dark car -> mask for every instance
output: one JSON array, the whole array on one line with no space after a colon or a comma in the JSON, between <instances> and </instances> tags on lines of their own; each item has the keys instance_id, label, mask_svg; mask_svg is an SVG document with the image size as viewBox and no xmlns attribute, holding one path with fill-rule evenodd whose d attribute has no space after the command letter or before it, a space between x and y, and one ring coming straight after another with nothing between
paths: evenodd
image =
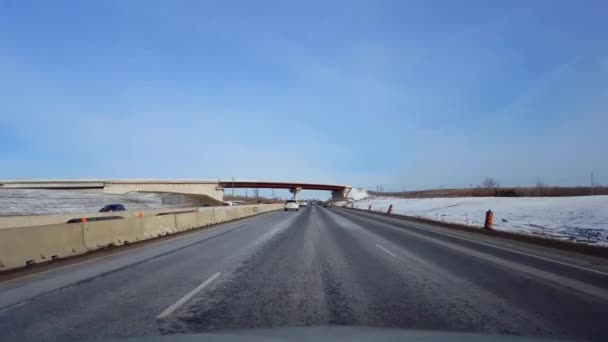
<instances>
[{"instance_id":1,"label":"dark car","mask_svg":"<svg viewBox=\"0 0 608 342\"><path fill-rule=\"evenodd\" d=\"M107 212L122 211L126 211L126 208L121 204L109 204L100 209L99 212Z\"/></svg>"}]
</instances>

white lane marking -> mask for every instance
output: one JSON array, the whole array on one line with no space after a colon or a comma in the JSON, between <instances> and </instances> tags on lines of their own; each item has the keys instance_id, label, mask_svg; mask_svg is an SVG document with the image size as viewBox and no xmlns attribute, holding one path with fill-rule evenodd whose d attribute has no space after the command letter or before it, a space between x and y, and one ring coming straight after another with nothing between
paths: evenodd
<instances>
[{"instance_id":1,"label":"white lane marking","mask_svg":"<svg viewBox=\"0 0 608 342\"><path fill-rule=\"evenodd\" d=\"M466 247L460 245L452 242L445 241L440 238L430 236L413 231L416 230L425 230L421 228L416 228L413 230L406 230L399 228L392 224L381 221L376 221L376 224L400 231L405 233L450 249L458 251L478 258L483 259L502 266L556 283L560 284L567 287L596 296L604 300L608 300L608 291L604 289L593 286L577 280L572 279L553 273L515 262L507 260Z\"/></svg>"},{"instance_id":2,"label":"white lane marking","mask_svg":"<svg viewBox=\"0 0 608 342\"><path fill-rule=\"evenodd\" d=\"M435 227L432 227L431 230L436 233L446 235L458 239L466 241L485 246L507 251L518 254L527 256L562 265L583 270L586 271L603 275L608 277L608 273L593 269L571 264L553 259L532 254L516 250L509 248L503 247L488 243L482 242L451 234L452 233L441 232L437 231ZM428 230L427 228L415 227L414 228L422 230Z\"/></svg>"},{"instance_id":3,"label":"white lane marking","mask_svg":"<svg viewBox=\"0 0 608 342\"><path fill-rule=\"evenodd\" d=\"M397 257L396 255L387 249L382 246L378 244L376 244L376 248L377 247L383 251L387 254L395 258Z\"/></svg>"},{"instance_id":4,"label":"white lane marking","mask_svg":"<svg viewBox=\"0 0 608 342\"><path fill-rule=\"evenodd\" d=\"M608 273L580 266L575 265L560 261L528 253L504 247L497 246L492 244L482 242L468 239L450 234L445 234L444 234L455 238L472 242L478 244L503 250L531 257L558 264L591 272L603 275L608 277Z\"/></svg>"},{"instance_id":5,"label":"white lane marking","mask_svg":"<svg viewBox=\"0 0 608 342\"><path fill-rule=\"evenodd\" d=\"M554 263L578 269L606 276L608 276L608 273L597 270L575 265L560 261L536 255L512 249L478 241L455 235L445 232L436 230L441 228L434 227L431 225L428 226L431 228L422 228L427 225L419 225L416 223L408 221L408 225L416 229L429 231L430 230L438 234L449 236L458 239L474 243L507 251L535 258Z\"/></svg>"},{"instance_id":6,"label":"white lane marking","mask_svg":"<svg viewBox=\"0 0 608 342\"><path fill-rule=\"evenodd\" d=\"M412 232L413 235L417 235L421 238L426 239L440 245L478 258L487 260L496 264L502 265L517 271L567 286L567 287L594 295L605 300L608 300L608 293L605 289L596 287L577 280L571 279L560 275L522 264L504 259L488 254L481 252L449 242L439 239Z\"/></svg>"},{"instance_id":7,"label":"white lane marking","mask_svg":"<svg viewBox=\"0 0 608 342\"><path fill-rule=\"evenodd\" d=\"M221 272L217 272L212 276L204 282L195 288L183 297L173 304L167 308L156 317L156 319L164 319L193 297L221 275Z\"/></svg>"}]
</instances>

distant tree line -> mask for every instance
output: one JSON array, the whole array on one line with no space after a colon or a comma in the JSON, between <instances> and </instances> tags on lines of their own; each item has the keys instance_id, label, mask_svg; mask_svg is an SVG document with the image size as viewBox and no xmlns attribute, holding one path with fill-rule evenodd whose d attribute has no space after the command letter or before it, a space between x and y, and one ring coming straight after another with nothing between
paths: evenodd
<instances>
[{"instance_id":1,"label":"distant tree line","mask_svg":"<svg viewBox=\"0 0 608 342\"><path fill-rule=\"evenodd\" d=\"M608 195L608 187L595 183L593 187L589 186L564 187L556 186L551 186L538 179L534 187L501 187L499 181L492 177L486 177L479 185L475 187L455 189L439 189L412 191L394 192L387 192L367 191L372 195L380 195L395 196L407 198L422 198L445 197L556 197L577 196L600 195Z\"/></svg>"},{"instance_id":2,"label":"distant tree line","mask_svg":"<svg viewBox=\"0 0 608 342\"><path fill-rule=\"evenodd\" d=\"M471 195L476 197L485 196L508 197L532 197L536 196L541 197L583 196L592 195L608 195L608 187L604 187L597 183L592 187L578 186L580 187L566 187L550 186L539 179L536 183L535 187L517 187L501 188L499 181L491 177L487 177L478 187L474 189Z\"/></svg>"}]
</instances>

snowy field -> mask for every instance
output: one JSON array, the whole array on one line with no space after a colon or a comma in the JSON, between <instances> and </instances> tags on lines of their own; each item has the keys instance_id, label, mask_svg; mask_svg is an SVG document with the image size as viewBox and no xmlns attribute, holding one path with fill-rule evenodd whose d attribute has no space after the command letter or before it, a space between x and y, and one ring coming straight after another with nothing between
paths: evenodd
<instances>
[{"instance_id":1,"label":"snowy field","mask_svg":"<svg viewBox=\"0 0 608 342\"><path fill-rule=\"evenodd\" d=\"M511 198L489 197L408 199L389 197L370 197L354 202L354 208L368 209L371 204L373 210L385 212L392 203L394 213L446 222L455 223L476 227L482 227L484 223L485 213L489 208L494 214L494 229L599 245L608 246L608 196L582 196L580 197L527 197Z\"/></svg>"},{"instance_id":2,"label":"snowy field","mask_svg":"<svg viewBox=\"0 0 608 342\"><path fill-rule=\"evenodd\" d=\"M26 189L0 189L0 216L71 213L96 212L106 204L121 203L129 210L136 210L155 209L162 208L162 202L161 195L156 193L130 193L122 195L105 194L100 190L48 190Z\"/></svg>"}]
</instances>

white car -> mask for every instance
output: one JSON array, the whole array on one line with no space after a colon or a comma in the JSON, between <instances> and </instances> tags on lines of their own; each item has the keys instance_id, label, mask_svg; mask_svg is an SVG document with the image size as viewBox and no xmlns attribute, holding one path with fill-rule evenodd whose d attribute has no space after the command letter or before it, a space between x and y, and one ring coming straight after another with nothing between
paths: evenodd
<instances>
[{"instance_id":1,"label":"white car","mask_svg":"<svg viewBox=\"0 0 608 342\"><path fill-rule=\"evenodd\" d=\"M299 201L299 206L304 207L306 207L308 205L307 201L301 201L300 203Z\"/></svg>"},{"instance_id":2,"label":"white car","mask_svg":"<svg viewBox=\"0 0 608 342\"><path fill-rule=\"evenodd\" d=\"M297 201L293 200L287 200L284 205L284 211L293 210L299 211L299 205Z\"/></svg>"}]
</instances>

